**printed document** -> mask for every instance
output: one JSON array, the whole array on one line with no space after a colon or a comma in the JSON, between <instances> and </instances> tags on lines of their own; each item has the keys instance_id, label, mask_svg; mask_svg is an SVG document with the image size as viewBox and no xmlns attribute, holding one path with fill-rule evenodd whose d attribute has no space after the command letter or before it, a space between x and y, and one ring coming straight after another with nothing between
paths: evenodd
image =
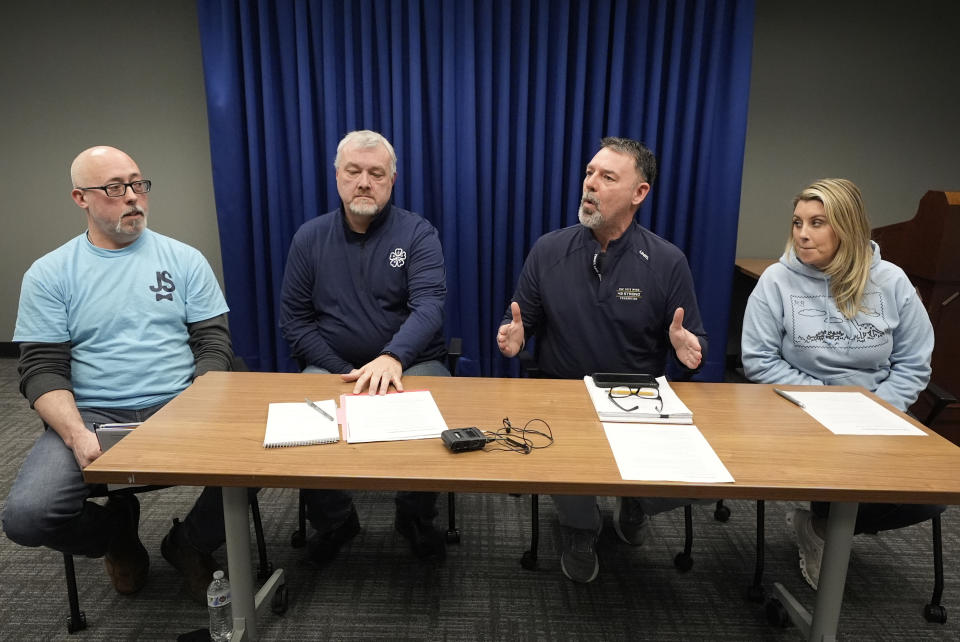
<instances>
[{"instance_id":1,"label":"printed document","mask_svg":"<svg viewBox=\"0 0 960 642\"><path fill-rule=\"evenodd\" d=\"M926 433L859 392L811 392L790 390L789 394L804 404L807 413L835 434L856 435L904 435L925 436Z\"/></svg>"},{"instance_id":2,"label":"printed document","mask_svg":"<svg viewBox=\"0 0 960 642\"><path fill-rule=\"evenodd\" d=\"M592 376L584 376L584 382L594 407L601 422L628 422L689 424L693 422L692 413L670 386L665 377L657 377L658 388L646 388L642 387L634 389L624 386L618 386L613 389L621 394L627 393L626 397L618 397L615 402L609 397L611 389L598 387L593 381Z\"/></svg>"},{"instance_id":3,"label":"printed document","mask_svg":"<svg viewBox=\"0 0 960 642\"><path fill-rule=\"evenodd\" d=\"M697 427L693 425L673 425L602 423L623 480L712 483L735 482L731 475Z\"/></svg>"},{"instance_id":4,"label":"printed document","mask_svg":"<svg viewBox=\"0 0 960 642\"><path fill-rule=\"evenodd\" d=\"M343 395L340 400L344 415L343 426L344 439L349 443L434 438L439 438L440 434L447 426L430 392L426 391L406 391L381 395Z\"/></svg>"}]
</instances>

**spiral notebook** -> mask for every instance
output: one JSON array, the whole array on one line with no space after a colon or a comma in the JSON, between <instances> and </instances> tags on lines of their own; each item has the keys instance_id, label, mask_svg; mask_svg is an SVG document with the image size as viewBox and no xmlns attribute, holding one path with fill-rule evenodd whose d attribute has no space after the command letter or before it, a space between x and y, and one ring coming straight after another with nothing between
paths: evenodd
<instances>
[{"instance_id":1,"label":"spiral notebook","mask_svg":"<svg viewBox=\"0 0 960 642\"><path fill-rule=\"evenodd\" d=\"M337 422L329 419L305 402L295 402L291 403L270 403L263 447L268 448L333 443L339 441L339 428ZM335 401L331 399L315 403L331 416L336 418L337 410Z\"/></svg>"}]
</instances>

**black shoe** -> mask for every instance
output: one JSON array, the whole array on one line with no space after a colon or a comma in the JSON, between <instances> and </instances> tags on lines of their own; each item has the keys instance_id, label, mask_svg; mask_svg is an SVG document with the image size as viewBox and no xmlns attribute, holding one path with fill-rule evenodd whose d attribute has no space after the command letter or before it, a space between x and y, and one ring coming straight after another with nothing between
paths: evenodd
<instances>
[{"instance_id":1,"label":"black shoe","mask_svg":"<svg viewBox=\"0 0 960 642\"><path fill-rule=\"evenodd\" d=\"M121 594L132 594L138 592L146 583L149 567L149 556L138 535L139 509L139 501L133 495L121 498L110 498L106 505L108 510L115 511L120 520L120 524L112 538L104 558L105 567L116 591Z\"/></svg>"},{"instance_id":2,"label":"black shoe","mask_svg":"<svg viewBox=\"0 0 960 642\"><path fill-rule=\"evenodd\" d=\"M397 531L407 539L415 556L420 559L433 558L440 560L444 560L446 551L444 535L433 526L433 518L423 518L397 509L395 527Z\"/></svg>"},{"instance_id":3,"label":"black shoe","mask_svg":"<svg viewBox=\"0 0 960 642\"><path fill-rule=\"evenodd\" d=\"M590 583L598 576L599 566L597 552L598 532L591 529L578 529L561 525L562 539L562 545L560 561L562 573L570 580L580 583Z\"/></svg>"},{"instance_id":4,"label":"black shoe","mask_svg":"<svg viewBox=\"0 0 960 642\"><path fill-rule=\"evenodd\" d=\"M351 505L351 511L347 518L339 524L323 532L316 532L307 539L307 556L310 561L319 564L326 564L334 559L342 546L354 538L361 531L358 515L355 507Z\"/></svg>"},{"instance_id":5,"label":"black shoe","mask_svg":"<svg viewBox=\"0 0 960 642\"><path fill-rule=\"evenodd\" d=\"M211 581L214 572L221 569L211 554L202 552L193 546L187 539L183 525L179 519L174 519L172 527L161 543L161 552L163 557L184 576L184 589L190 599L201 604L206 604L206 590Z\"/></svg>"}]
</instances>

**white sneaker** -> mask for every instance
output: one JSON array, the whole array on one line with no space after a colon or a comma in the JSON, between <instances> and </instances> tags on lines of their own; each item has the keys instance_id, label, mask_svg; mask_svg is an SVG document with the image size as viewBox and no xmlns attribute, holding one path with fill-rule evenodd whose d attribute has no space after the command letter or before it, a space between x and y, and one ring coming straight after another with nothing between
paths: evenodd
<instances>
[{"instance_id":1,"label":"white sneaker","mask_svg":"<svg viewBox=\"0 0 960 642\"><path fill-rule=\"evenodd\" d=\"M799 552L799 563L801 572L804 578L813 589L817 590L825 542L815 531L813 525L813 515L809 510L801 509L793 509L786 514L786 523L793 528L796 536Z\"/></svg>"}]
</instances>

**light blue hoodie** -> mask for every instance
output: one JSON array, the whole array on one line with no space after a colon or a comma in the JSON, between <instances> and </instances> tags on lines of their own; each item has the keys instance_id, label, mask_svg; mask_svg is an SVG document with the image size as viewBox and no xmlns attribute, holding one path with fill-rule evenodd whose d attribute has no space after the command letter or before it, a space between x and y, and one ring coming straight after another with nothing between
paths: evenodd
<instances>
[{"instance_id":1,"label":"light blue hoodie","mask_svg":"<svg viewBox=\"0 0 960 642\"><path fill-rule=\"evenodd\" d=\"M830 293L830 279L826 274L800 261L792 248L762 274L748 301L743 324L742 359L746 376L754 382L809 385L860 385L903 411L913 403L929 381L934 337L932 326L914 287L899 267L881 259L879 247L871 241L873 252L869 278L860 310L852 320L840 314Z\"/></svg>"}]
</instances>

